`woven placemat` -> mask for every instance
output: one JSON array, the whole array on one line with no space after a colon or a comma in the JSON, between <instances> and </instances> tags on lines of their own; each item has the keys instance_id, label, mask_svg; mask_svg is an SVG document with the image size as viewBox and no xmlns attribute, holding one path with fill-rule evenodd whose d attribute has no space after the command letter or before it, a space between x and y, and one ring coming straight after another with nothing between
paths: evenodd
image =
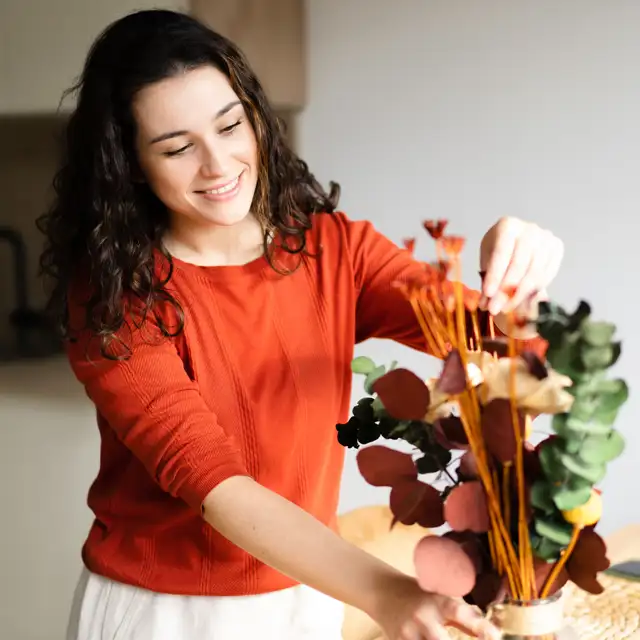
<instances>
[{"instance_id":1,"label":"woven placemat","mask_svg":"<svg viewBox=\"0 0 640 640\"><path fill-rule=\"evenodd\" d=\"M575 630L581 640L622 640L627 639L640 630L640 582L606 574L601 574L598 579L605 589L604 593L594 596L584 592L571 583L566 588L565 614L569 626Z\"/></svg>"},{"instance_id":2,"label":"woven placemat","mask_svg":"<svg viewBox=\"0 0 640 640\"><path fill-rule=\"evenodd\" d=\"M640 632L640 582L606 574L600 574L598 578L605 590L602 594L595 596L588 594L570 583L565 588L565 613L567 625L580 640L625 640L631 638L634 633ZM470 636L448 629L451 639L466 640Z\"/></svg>"}]
</instances>

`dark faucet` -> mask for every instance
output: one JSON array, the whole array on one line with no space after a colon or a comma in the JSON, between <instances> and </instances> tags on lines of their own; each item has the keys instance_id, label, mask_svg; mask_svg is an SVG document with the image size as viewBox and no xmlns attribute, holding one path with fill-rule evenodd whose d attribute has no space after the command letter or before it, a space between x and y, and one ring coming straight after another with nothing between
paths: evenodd
<instances>
[{"instance_id":1,"label":"dark faucet","mask_svg":"<svg viewBox=\"0 0 640 640\"><path fill-rule=\"evenodd\" d=\"M33 309L29 305L29 300L27 280L27 249L22 235L16 230L7 226L0 226L0 242L6 242L12 250L14 307L10 315L10 323L15 333L15 356L22 358L47 356L59 351L60 345L52 325L44 312Z\"/></svg>"}]
</instances>

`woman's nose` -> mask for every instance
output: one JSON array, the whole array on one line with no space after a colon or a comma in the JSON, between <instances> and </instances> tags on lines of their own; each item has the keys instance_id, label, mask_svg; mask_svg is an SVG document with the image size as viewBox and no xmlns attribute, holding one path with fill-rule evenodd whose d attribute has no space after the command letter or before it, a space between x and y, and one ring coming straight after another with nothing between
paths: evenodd
<instances>
[{"instance_id":1,"label":"woman's nose","mask_svg":"<svg viewBox=\"0 0 640 640\"><path fill-rule=\"evenodd\" d=\"M201 163L201 172L203 176L212 178L225 176L225 162L221 153L212 148L209 148L204 151Z\"/></svg>"}]
</instances>

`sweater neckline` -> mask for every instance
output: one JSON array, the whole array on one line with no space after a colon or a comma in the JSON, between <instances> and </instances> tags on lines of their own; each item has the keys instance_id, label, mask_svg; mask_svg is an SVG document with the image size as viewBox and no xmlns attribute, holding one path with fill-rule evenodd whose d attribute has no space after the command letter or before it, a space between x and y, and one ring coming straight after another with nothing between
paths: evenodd
<instances>
[{"instance_id":1,"label":"sweater neckline","mask_svg":"<svg viewBox=\"0 0 640 640\"><path fill-rule=\"evenodd\" d=\"M270 268L269 262L266 256L263 254L244 264L236 265L226 265L204 266L187 262L172 255L172 261L176 268L181 271L207 280L214 280L219 281L240 279L244 277L261 274L265 270Z\"/></svg>"}]
</instances>

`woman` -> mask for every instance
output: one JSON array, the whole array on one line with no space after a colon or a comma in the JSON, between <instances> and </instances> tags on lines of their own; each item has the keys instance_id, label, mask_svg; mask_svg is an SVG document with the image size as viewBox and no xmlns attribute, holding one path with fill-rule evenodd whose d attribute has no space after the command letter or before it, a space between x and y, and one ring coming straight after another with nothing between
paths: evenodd
<instances>
[{"instance_id":1,"label":"woman","mask_svg":"<svg viewBox=\"0 0 640 640\"><path fill-rule=\"evenodd\" d=\"M237 47L189 17L168 11L143 11L114 22L93 45L77 88L77 104L67 128L65 160L55 180L56 200L40 225L47 238L42 268L55 281L51 300L67 336L67 352L74 372L95 405L102 440L100 470L88 496L95 518L83 550L84 572L77 590L68 636L72 640L173 640L262 638L339 640L344 601L370 614L390 638L446 639L445 625L455 625L478 637L498 637L495 630L469 606L421 591L415 582L343 541L334 533L343 450L336 440L335 426L349 411L353 343L372 337L389 338L421 350L425 347L411 308L390 284L398 278L418 277L424 268L364 222L351 221L337 209L337 187L327 194L288 146L261 87ZM484 293L493 313L504 311L548 284L560 265L561 243L548 232L518 220L502 220L485 235L481 267L488 269ZM510 303L502 293L506 284L519 287Z\"/></svg>"}]
</instances>

